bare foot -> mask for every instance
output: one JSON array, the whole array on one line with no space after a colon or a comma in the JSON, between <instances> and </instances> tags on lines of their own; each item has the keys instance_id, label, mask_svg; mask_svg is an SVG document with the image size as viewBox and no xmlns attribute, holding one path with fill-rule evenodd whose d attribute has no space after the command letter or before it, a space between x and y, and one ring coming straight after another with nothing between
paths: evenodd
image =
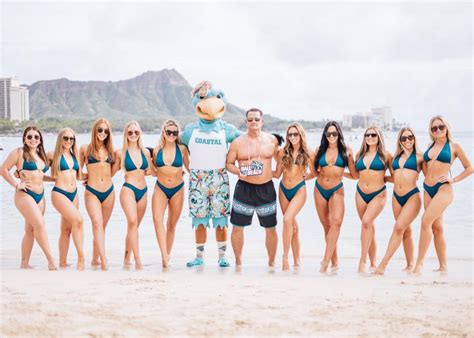
<instances>
[{"instance_id":1,"label":"bare foot","mask_svg":"<svg viewBox=\"0 0 474 338\"><path fill-rule=\"evenodd\" d=\"M414 266L414 264L409 264L404 268L403 267L402 271L409 272L413 270Z\"/></svg>"},{"instance_id":2,"label":"bare foot","mask_svg":"<svg viewBox=\"0 0 474 338\"><path fill-rule=\"evenodd\" d=\"M103 271L107 271L108 269L108 260L105 258L101 260L101 264L100 264L102 272Z\"/></svg>"},{"instance_id":3,"label":"bare foot","mask_svg":"<svg viewBox=\"0 0 474 338\"><path fill-rule=\"evenodd\" d=\"M21 263L20 268L21 269L33 269L35 268L27 263Z\"/></svg>"},{"instance_id":4,"label":"bare foot","mask_svg":"<svg viewBox=\"0 0 474 338\"><path fill-rule=\"evenodd\" d=\"M270 267L274 267L275 265L275 261L274 260L272 261L269 260L268 262L268 266Z\"/></svg>"},{"instance_id":5,"label":"bare foot","mask_svg":"<svg viewBox=\"0 0 474 338\"><path fill-rule=\"evenodd\" d=\"M447 274L447 267L445 266L441 266L437 269L433 270L435 272L440 272L442 274Z\"/></svg>"},{"instance_id":6,"label":"bare foot","mask_svg":"<svg viewBox=\"0 0 474 338\"><path fill-rule=\"evenodd\" d=\"M340 267L336 264L337 265L332 265L331 268L332 273L333 272L337 272L339 268Z\"/></svg>"},{"instance_id":7,"label":"bare foot","mask_svg":"<svg viewBox=\"0 0 474 338\"><path fill-rule=\"evenodd\" d=\"M48 268L50 271L57 270L57 268L54 262L55 261L49 261L48 264Z\"/></svg>"},{"instance_id":8,"label":"bare foot","mask_svg":"<svg viewBox=\"0 0 474 338\"><path fill-rule=\"evenodd\" d=\"M373 273L373 274L378 275L384 275L385 270L386 269L380 266L378 267L377 267Z\"/></svg>"},{"instance_id":9,"label":"bare foot","mask_svg":"<svg viewBox=\"0 0 474 338\"><path fill-rule=\"evenodd\" d=\"M139 261L135 263L135 270L139 270L138 271L143 269L142 263Z\"/></svg>"},{"instance_id":10,"label":"bare foot","mask_svg":"<svg viewBox=\"0 0 474 338\"><path fill-rule=\"evenodd\" d=\"M366 271L366 264L362 262L360 262L359 265L358 269L358 273L365 273Z\"/></svg>"},{"instance_id":11,"label":"bare foot","mask_svg":"<svg viewBox=\"0 0 474 338\"><path fill-rule=\"evenodd\" d=\"M421 276L422 272L423 265L419 264L421 265L416 265L413 271L412 272L413 275L417 276Z\"/></svg>"},{"instance_id":12,"label":"bare foot","mask_svg":"<svg viewBox=\"0 0 474 338\"><path fill-rule=\"evenodd\" d=\"M91 266L100 266L101 264L99 259L95 260L93 259L91 262Z\"/></svg>"},{"instance_id":13,"label":"bare foot","mask_svg":"<svg viewBox=\"0 0 474 338\"><path fill-rule=\"evenodd\" d=\"M169 263L170 257L169 255L165 257L162 260L162 266L163 268L167 268L169 267Z\"/></svg>"},{"instance_id":14,"label":"bare foot","mask_svg":"<svg viewBox=\"0 0 474 338\"><path fill-rule=\"evenodd\" d=\"M64 263L60 263L59 267L62 268L67 268L71 266L70 264Z\"/></svg>"},{"instance_id":15,"label":"bare foot","mask_svg":"<svg viewBox=\"0 0 474 338\"><path fill-rule=\"evenodd\" d=\"M319 272L322 273L327 273L328 268L329 266L329 262L324 262L323 260L320 264L320 268Z\"/></svg>"},{"instance_id":16,"label":"bare foot","mask_svg":"<svg viewBox=\"0 0 474 338\"><path fill-rule=\"evenodd\" d=\"M132 265L130 259L126 260L124 260L123 265L126 266L131 266Z\"/></svg>"},{"instance_id":17,"label":"bare foot","mask_svg":"<svg viewBox=\"0 0 474 338\"><path fill-rule=\"evenodd\" d=\"M85 260L86 259L82 258L83 259L79 258L77 264L77 270L84 270L85 266Z\"/></svg>"},{"instance_id":18,"label":"bare foot","mask_svg":"<svg viewBox=\"0 0 474 338\"><path fill-rule=\"evenodd\" d=\"M288 258L283 258L282 261L282 270L284 271L288 271L290 268L288 260ZM269 262L269 266L272 266L274 265L270 265L270 264Z\"/></svg>"},{"instance_id":19,"label":"bare foot","mask_svg":"<svg viewBox=\"0 0 474 338\"><path fill-rule=\"evenodd\" d=\"M294 267L299 267L300 265L300 259L298 258L294 258Z\"/></svg>"}]
</instances>

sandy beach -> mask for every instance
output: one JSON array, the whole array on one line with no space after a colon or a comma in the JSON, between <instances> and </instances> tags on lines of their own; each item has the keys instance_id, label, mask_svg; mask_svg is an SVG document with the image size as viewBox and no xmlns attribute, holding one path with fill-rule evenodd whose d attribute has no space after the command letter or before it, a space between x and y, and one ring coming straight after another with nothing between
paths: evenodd
<instances>
[{"instance_id":1,"label":"sandy beach","mask_svg":"<svg viewBox=\"0 0 474 338\"><path fill-rule=\"evenodd\" d=\"M30 270L11 269L2 271L1 307L2 311L0 336L4 337L19 336L52 337L65 336L113 337L132 336L152 336L156 337L179 336L429 336L457 337L474 335L472 277L441 276L428 270L422 277L413 277L400 273L395 276L362 276L348 270L334 275L319 275L314 267L307 266L298 271L283 273L278 270L272 271L262 266L249 266L238 272L233 268L221 270L214 266L206 266L200 270L178 268L165 272L150 266L140 272L117 269L107 272L88 270L79 273L72 268L53 272L40 269ZM471 261L457 262L456 268L471 269Z\"/></svg>"}]
</instances>

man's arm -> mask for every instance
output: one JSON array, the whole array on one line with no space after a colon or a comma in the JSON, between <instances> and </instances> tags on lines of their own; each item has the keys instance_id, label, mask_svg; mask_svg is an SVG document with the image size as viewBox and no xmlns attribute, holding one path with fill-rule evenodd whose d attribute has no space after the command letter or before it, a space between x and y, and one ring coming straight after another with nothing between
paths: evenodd
<instances>
[{"instance_id":1,"label":"man's arm","mask_svg":"<svg viewBox=\"0 0 474 338\"><path fill-rule=\"evenodd\" d=\"M240 170L235 164L235 163L237 159L238 151L237 144L237 140L234 140L231 144L229 150L227 154L226 163L226 169L231 173L240 176Z\"/></svg>"}]
</instances>

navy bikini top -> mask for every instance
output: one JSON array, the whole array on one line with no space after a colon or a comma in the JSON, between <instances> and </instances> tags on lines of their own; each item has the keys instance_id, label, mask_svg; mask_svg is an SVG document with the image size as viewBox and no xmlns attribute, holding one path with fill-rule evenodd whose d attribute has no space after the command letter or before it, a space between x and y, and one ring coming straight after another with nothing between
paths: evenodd
<instances>
[{"instance_id":1,"label":"navy bikini top","mask_svg":"<svg viewBox=\"0 0 474 338\"><path fill-rule=\"evenodd\" d=\"M137 168L132 159L130 155L128 150L126 151L125 160L125 164L124 162L125 170L128 171L133 171L137 170ZM143 152L141 150L142 165L141 163L140 170L146 170L148 167L148 162Z\"/></svg>"},{"instance_id":2,"label":"navy bikini top","mask_svg":"<svg viewBox=\"0 0 474 338\"><path fill-rule=\"evenodd\" d=\"M72 156L73 160L73 164L72 168L70 168L64 156L65 155L61 155L60 164L60 171L70 170L71 169L77 171L79 170L79 165L77 160L75 156L73 154Z\"/></svg>"},{"instance_id":3,"label":"navy bikini top","mask_svg":"<svg viewBox=\"0 0 474 338\"><path fill-rule=\"evenodd\" d=\"M88 158L88 164L92 164L96 163L103 162L111 164L112 161L110 155L107 157L105 161L100 161L95 158L91 155L89 155Z\"/></svg>"},{"instance_id":4,"label":"navy bikini top","mask_svg":"<svg viewBox=\"0 0 474 338\"><path fill-rule=\"evenodd\" d=\"M376 153L376 154L370 165L368 169L372 170L381 171L385 171L386 169L384 163L381 161L378 153ZM362 157L357 161L355 166L358 171L366 170L367 169L364 163L363 158L365 157Z\"/></svg>"},{"instance_id":5,"label":"navy bikini top","mask_svg":"<svg viewBox=\"0 0 474 338\"><path fill-rule=\"evenodd\" d=\"M318 163L320 167L325 167L329 165L326 159L326 151L320 158ZM333 164L336 166L343 168L345 167L343 159L339 152L335 163Z\"/></svg>"},{"instance_id":6,"label":"navy bikini top","mask_svg":"<svg viewBox=\"0 0 474 338\"><path fill-rule=\"evenodd\" d=\"M451 163L451 148L449 144L449 141L447 141L438 155L436 159L438 161L445 163ZM425 162L429 162L431 159L429 156L429 152L434 145L434 141L430 147L426 150L423 156Z\"/></svg>"},{"instance_id":7,"label":"navy bikini top","mask_svg":"<svg viewBox=\"0 0 474 338\"><path fill-rule=\"evenodd\" d=\"M35 161L27 161L25 160L23 161L22 170L31 171L32 171L39 170ZM44 173L48 171L49 167L45 162L45 165L43 169L42 170Z\"/></svg>"},{"instance_id":8,"label":"navy bikini top","mask_svg":"<svg viewBox=\"0 0 474 338\"><path fill-rule=\"evenodd\" d=\"M395 170L401 169L401 168L414 170L414 171L418 172L417 161L416 153L417 152L413 151L406 161L403 167L400 167L399 160L400 160L401 154L396 157L392 162L392 169Z\"/></svg>"},{"instance_id":9,"label":"navy bikini top","mask_svg":"<svg viewBox=\"0 0 474 338\"><path fill-rule=\"evenodd\" d=\"M172 162L171 166L176 167L180 167L183 165L183 161L181 152L179 148L178 144L176 144L176 149L174 161ZM156 157L155 163L157 167L161 167L166 166L163 159L163 148L161 148L158 152L157 156Z\"/></svg>"}]
</instances>

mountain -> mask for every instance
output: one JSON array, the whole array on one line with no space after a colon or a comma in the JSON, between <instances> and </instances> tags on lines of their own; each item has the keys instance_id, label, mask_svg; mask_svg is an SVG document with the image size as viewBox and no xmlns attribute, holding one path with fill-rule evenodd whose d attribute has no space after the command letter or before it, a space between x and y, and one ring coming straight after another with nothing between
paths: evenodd
<instances>
[{"instance_id":1,"label":"mountain","mask_svg":"<svg viewBox=\"0 0 474 338\"><path fill-rule=\"evenodd\" d=\"M112 120L118 120L152 118L167 118L194 117L194 110L190 95L192 88L182 75L175 70L164 69L160 71L149 71L131 79L114 82L110 81L73 81L66 79L61 79L36 82L29 87L30 93L30 118L38 119L51 117L95 119L105 115ZM227 113L230 117L236 115L242 118L244 110L228 103Z\"/></svg>"},{"instance_id":2,"label":"mountain","mask_svg":"<svg viewBox=\"0 0 474 338\"><path fill-rule=\"evenodd\" d=\"M160 71L148 71L134 78L114 82L110 81L72 81L65 78L53 80L38 81L29 86L30 104L30 118L36 120L37 125L48 131L56 131L68 125L78 132L85 132L89 130L92 121L100 117L106 117L111 121L114 129L119 130L130 120L138 120L144 132L159 129L164 120L171 118L176 119L182 126L197 119L190 95L192 87L181 74L174 69L164 69ZM245 129L245 110L228 102L224 119L241 129ZM265 130L284 130L290 122L265 114ZM316 128L321 127L321 122L300 121L305 128Z\"/></svg>"}]
</instances>

